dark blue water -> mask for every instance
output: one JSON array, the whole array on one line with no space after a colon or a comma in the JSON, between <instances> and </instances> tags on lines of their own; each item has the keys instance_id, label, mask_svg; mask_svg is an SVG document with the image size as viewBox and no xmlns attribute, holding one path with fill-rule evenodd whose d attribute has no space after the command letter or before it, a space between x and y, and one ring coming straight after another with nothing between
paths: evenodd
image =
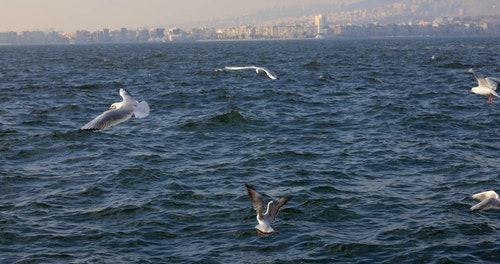
<instances>
[{"instance_id":1,"label":"dark blue water","mask_svg":"<svg viewBox=\"0 0 500 264\"><path fill-rule=\"evenodd\" d=\"M413 263L498 263L500 259L499 210L470 213L471 194L492 189L500 191L500 101L488 105L487 98L468 92L476 83L467 70L472 67L481 75L500 76L500 39L386 39L376 40L217 42L170 44L0 47L0 252L2 263ZM77 129L119 100L118 88L126 88L139 100L147 100L152 113L145 119L132 119L101 132L84 132ZM255 213L245 189L244 182L250 182L267 198L291 195L292 199L282 210L273 226L276 232L268 237L257 237ZM275 81L248 71L218 71L226 65L262 65L274 70L280 79Z\"/></svg>"}]
</instances>

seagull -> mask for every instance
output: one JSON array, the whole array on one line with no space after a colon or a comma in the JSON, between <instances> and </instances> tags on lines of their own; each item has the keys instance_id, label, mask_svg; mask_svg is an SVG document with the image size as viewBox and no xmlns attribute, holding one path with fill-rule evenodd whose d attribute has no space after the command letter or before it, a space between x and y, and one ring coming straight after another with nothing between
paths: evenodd
<instances>
[{"instance_id":1,"label":"seagull","mask_svg":"<svg viewBox=\"0 0 500 264\"><path fill-rule=\"evenodd\" d=\"M264 214L264 201L261 195L257 192L253 186L248 183L245 183L249 195L253 203L253 207L257 213L257 220L259 224L255 226L257 231L258 235L271 235L274 231L270 225L276 218L281 207L289 201L291 197L289 196L282 197L281 199L275 199L269 202L268 202L266 211Z\"/></svg>"},{"instance_id":2,"label":"seagull","mask_svg":"<svg viewBox=\"0 0 500 264\"><path fill-rule=\"evenodd\" d=\"M117 102L112 104L108 110L104 112L79 129L87 131L103 130L109 127L125 121L131 118L133 114L137 118L143 118L149 115L150 110L148 105L146 101L139 102L135 100L129 92L125 89L121 88L120 91L120 95L124 100L121 102Z\"/></svg>"},{"instance_id":3,"label":"seagull","mask_svg":"<svg viewBox=\"0 0 500 264\"><path fill-rule=\"evenodd\" d=\"M489 77L483 78L485 77L480 77L475 73L473 69L469 69L468 72L473 74L474 78L478 81L478 86L476 87L471 88L471 92L480 95L487 95L489 96L488 101L489 104L493 103L493 96L499 97L500 99L500 96L495 92L500 82L500 78Z\"/></svg>"},{"instance_id":4,"label":"seagull","mask_svg":"<svg viewBox=\"0 0 500 264\"><path fill-rule=\"evenodd\" d=\"M265 73L270 79L275 80L277 79L277 75L273 72L263 67L251 66L238 67L234 66L225 66L225 69L228 70L234 70L251 69L255 69L256 73L259 74L263 74Z\"/></svg>"},{"instance_id":5,"label":"seagull","mask_svg":"<svg viewBox=\"0 0 500 264\"><path fill-rule=\"evenodd\" d=\"M500 202L498 194L495 191L491 190L492 191L487 191L479 193L472 195L472 198L481 202L475 205L470 208L471 211L492 209L490 208L500 209Z\"/></svg>"}]
</instances>

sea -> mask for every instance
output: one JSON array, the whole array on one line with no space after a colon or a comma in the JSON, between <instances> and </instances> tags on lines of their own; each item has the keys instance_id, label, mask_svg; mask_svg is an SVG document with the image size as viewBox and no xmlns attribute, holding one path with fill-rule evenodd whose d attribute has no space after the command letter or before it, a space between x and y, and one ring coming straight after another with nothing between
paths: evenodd
<instances>
[{"instance_id":1,"label":"sea","mask_svg":"<svg viewBox=\"0 0 500 264\"><path fill-rule=\"evenodd\" d=\"M500 263L500 210L471 212L472 194L489 190L500 191L500 98L490 105L486 97L469 92L478 83L468 71L471 67L481 76L500 76L500 38L409 38L249 41L41 46L0 46L0 263ZM146 118L134 118L102 131L79 131L81 127L107 109L112 103L121 101L119 88L125 88L139 101L146 101L152 110ZM292 198L281 210L272 226L276 232L260 237L256 231L257 219L244 183L250 183L268 201L288 195ZM227 71L224 66L263 66L275 72L279 79L272 80L251 70Z\"/></svg>"}]
</instances>

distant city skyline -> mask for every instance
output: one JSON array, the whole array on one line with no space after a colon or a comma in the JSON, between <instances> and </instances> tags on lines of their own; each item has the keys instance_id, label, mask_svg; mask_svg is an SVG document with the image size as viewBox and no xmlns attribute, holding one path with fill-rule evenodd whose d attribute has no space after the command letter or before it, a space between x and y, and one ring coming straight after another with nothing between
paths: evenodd
<instances>
[{"instance_id":1,"label":"distant city skyline","mask_svg":"<svg viewBox=\"0 0 500 264\"><path fill-rule=\"evenodd\" d=\"M104 28L114 29L123 27L130 28L135 28L182 24L219 19L224 19L254 12L267 8L306 5L317 3L343 3L348 4L362 1L360 0L266 0L239 1L235 0L185 0L181 1L163 0L131 0L127 1L113 0L0 0L1 5L0 14L0 32L13 31L17 32L35 30L50 30L70 32L84 29L93 31Z\"/></svg>"}]
</instances>

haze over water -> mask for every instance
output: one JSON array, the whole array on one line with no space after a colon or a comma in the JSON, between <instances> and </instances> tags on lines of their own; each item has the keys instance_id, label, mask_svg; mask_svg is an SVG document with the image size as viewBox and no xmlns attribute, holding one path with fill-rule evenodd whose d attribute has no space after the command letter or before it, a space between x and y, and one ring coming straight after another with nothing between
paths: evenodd
<instances>
[{"instance_id":1,"label":"haze over water","mask_svg":"<svg viewBox=\"0 0 500 264\"><path fill-rule=\"evenodd\" d=\"M78 30L89 30L93 31L104 28L119 29L123 27L131 28L150 27L161 27L165 25L172 25L232 18L268 8L283 7L293 7L318 3L332 3L328 0L279 0L267 1L261 0L245 1L219 0L203 1L195 0L173 1L144 0L112 1L86 0L46 0L42 2L34 0L19 0L15 1L4 1L0 10L0 32L5 31L43 30L52 29L70 32ZM360 0L343 0L342 2L348 4Z\"/></svg>"},{"instance_id":2,"label":"haze over water","mask_svg":"<svg viewBox=\"0 0 500 264\"><path fill-rule=\"evenodd\" d=\"M498 170L500 101L488 105L487 98L469 93L476 82L467 71L470 67L483 76L499 76L499 39L428 39L216 42L124 45L20 46L0 47L0 97L3 101L0 107L0 249L4 263L118 263L123 262L168 263L286 263L290 262L317 263L495 263L500 261L498 210L470 213L473 193L492 189L499 191ZM121 99L117 92L124 87L139 100L147 100L152 110L145 119L133 119L101 132L82 132L80 127ZM273 225L276 232L272 236L258 237L254 229L257 222L244 182L251 182L266 198L292 195ZM252 71L220 71L224 66L264 65L277 73L279 80L273 81Z\"/></svg>"}]
</instances>

